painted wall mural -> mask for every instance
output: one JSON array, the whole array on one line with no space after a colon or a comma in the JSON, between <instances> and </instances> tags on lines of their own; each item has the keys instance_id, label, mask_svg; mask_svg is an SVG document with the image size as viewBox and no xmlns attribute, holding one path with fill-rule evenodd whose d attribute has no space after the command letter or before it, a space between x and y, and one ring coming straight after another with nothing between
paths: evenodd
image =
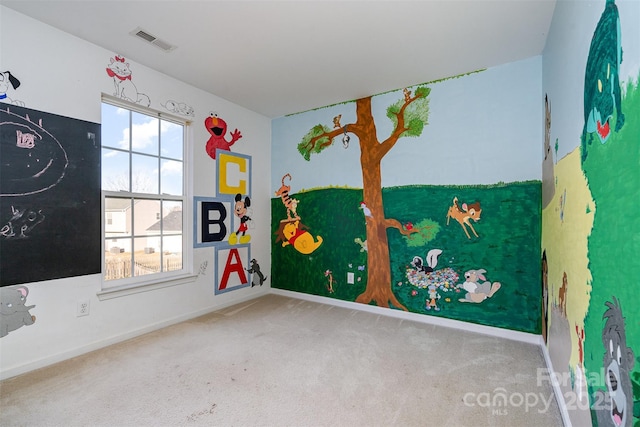
<instances>
[{"instance_id":1,"label":"painted wall mural","mask_svg":"<svg viewBox=\"0 0 640 427\"><path fill-rule=\"evenodd\" d=\"M548 320L545 329L550 357L559 378L569 416L573 425L640 427L640 363L637 356L640 343L637 288L630 279L640 267L640 241L637 237L637 222L630 213L634 208L629 196L640 188L640 95L638 84L640 77L640 28L636 19L640 16L640 4L634 2L605 0L595 9L575 2L559 2L547 45L555 47L544 54L554 59L547 61L549 75L556 75L558 70L569 70L578 79L584 76L583 94L570 92L571 83L564 80L546 82L547 105L556 105L550 115L564 120L548 120L552 125L544 141L546 154L549 141L555 141L556 156L559 145L566 154L557 159L552 169L543 165L543 171L553 172L553 189L543 184L543 197L548 187L549 201L542 213L543 280L548 290ZM581 28L586 40L566 38L566 28ZM577 99L584 100L579 116L571 109ZM588 47L587 57L577 55L581 43Z\"/></svg>"},{"instance_id":2,"label":"painted wall mural","mask_svg":"<svg viewBox=\"0 0 640 427\"><path fill-rule=\"evenodd\" d=\"M26 104L24 102L16 99L12 99L8 94L9 91L18 89L21 84L20 80L7 70L0 72L0 102L2 102L19 106L23 106Z\"/></svg>"},{"instance_id":3,"label":"painted wall mural","mask_svg":"<svg viewBox=\"0 0 640 427\"><path fill-rule=\"evenodd\" d=\"M545 333L549 350L555 370L567 371L567 378L571 378L571 372L576 373L577 381L562 381L563 393L576 399L576 406L588 407L588 393L584 379L584 357L580 357L579 347L584 344L584 317L588 309L592 278L589 268L588 241L596 210L596 204L589 190L587 181L580 168L580 153L577 147L573 152L558 161L555 170L556 191L548 206L542 212L543 231L542 236L544 284L547 288L547 304L545 308L548 314ZM588 413L584 417L571 420L578 425L589 425L590 417Z\"/></svg>"},{"instance_id":4,"label":"painted wall mural","mask_svg":"<svg viewBox=\"0 0 640 427\"><path fill-rule=\"evenodd\" d=\"M263 273L257 260L251 257L251 232L254 214L251 205L251 185L252 173L250 156L232 153L223 149L217 149L216 155L217 171L216 197L194 197L194 234L193 239L195 248L214 247L214 267L215 295L247 287L262 286L268 278ZM208 263L200 267L200 274L205 274Z\"/></svg>"},{"instance_id":5,"label":"painted wall mural","mask_svg":"<svg viewBox=\"0 0 640 427\"><path fill-rule=\"evenodd\" d=\"M451 167L469 183L465 185L383 185L387 177L408 176L415 181L422 181L417 170L406 167L407 151L412 159L419 153L429 154L432 145L442 144L441 140L428 134L429 126L444 128L454 124L459 117L437 115L450 90L457 91L456 82L475 78L462 75L456 79L419 85L385 94L284 118L274 126L273 141L286 141L274 146L272 217L272 257L271 278L273 287L388 308L529 332L540 333L541 310L529 307L541 307L541 274L537 261L540 257L540 216L541 182L524 176L521 181L480 184L478 177L486 178L481 169L460 170L455 162L465 156L455 150L450 153ZM335 174L338 170L358 173L362 187L347 185ZM306 190L297 187L298 181L315 182L319 184ZM331 156L331 165L325 169L322 156ZM439 161L426 155L422 169L428 169L427 162ZM305 239L305 247L296 247L299 239ZM436 93L437 103L432 103L432 93ZM478 151L485 144L478 140ZM320 184L324 178L330 185Z\"/></svg>"},{"instance_id":6,"label":"painted wall mural","mask_svg":"<svg viewBox=\"0 0 640 427\"><path fill-rule=\"evenodd\" d=\"M581 156L583 161L587 158L588 147L596 136L601 143L605 143L611 134L611 123L616 113L615 124L615 132L619 131L624 124L624 116L621 106L621 91L618 72L622 59L621 35L618 9L614 0L607 0L602 14L594 32L589 51L585 73L584 94L584 125L581 138Z\"/></svg>"},{"instance_id":7,"label":"painted wall mural","mask_svg":"<svg viewBox=\"0 0 640 427\"><path fill-rule=\"evenodd\" d=\"M640 241L636 232L629 230L638 230L636 220L623 213L633 209L632 203L623 199L640 189L640 175L638 167L640 162L640 97L638 86L639 70L635 82L626 84L621 104L627 113L628 119L623 128L611 134L605 145L600 144L589 147L589 155L582 166L596 205L593 227L588 241L589 267L593 278L588 312L584 320L586 329L585 351L591 356L585 360L587 370L594 371L602 367L596 362L602 354L610 349L607 343L599 341L598 332L602 327L602 322L610 316L609 300L628 316L624 332L621 327L617 333L627 337L625 345L637 350L640 345L640 323L637 316L638 293L636 287L628 281L640 267ZM599 425L640 425L640 370L630 355L620 373L625 378L617 378L621 386L631 378L633 382L633 406L627 400L629 393L623 398L612 384L614 371L605 367L607 380L602 384L591 384L590 392L597 393L605 384L612 400L611 417L613 424ZM626 400L625 414L615 412L624 409L618 406L621 398ZM629 352L622 346L623 355ZM633 407L634 420L630 415Z\"/></svg>"},{"instance_id":8,"label":"painted wall mural","mask_svg":"<svg viewBox=\"0 0 640 427\"><path fill-rule=\"evenodd\" d=\"M0 288L0 338L6 336L11 332L25 326L33 325L37 318L29 312L36 305L26 306L26 299L29 293L29 289L25 286L17 286L15 287L6 287Z\"/></svg>"},{"instance_id":9,"label":"painted wall mural","mask_svg":"<svg viewBox=\"0 0 640 427\"><path fill-rule=\"evenodd\" d=\"M258 286L262 286L265 282L267 278L262 272L259 264L256 259L251 259L250 264L250 268L245 270L252 275L251 287Z\"/></svg>"},{"instance_id":10,"label":"painted wall mural","mask_svg":"<svg viewBox=\"0 0 640 427\"><path fill-rule=\"evenodd\" d=\"M230 147L242 137L241 132L236 129L230 133L230 137L228 141L226 137L227 129L227 123L215 113L211 113L204 121L205 126L210 135L211 135L206 144L206 152L211 158L215 160L217 150L230 151Z\"/></svg>"},{"instance_id":11,"label":"painted wall mural","mask_svg":"<svg viewBox=\"0 0 640 427\"><path fill-rule=\"evenodd\" d=\"M468 188L445 186L412 186L383 189L385 212L416 232L410 234L388 233L389 271L389 288L400 305L409 311L531 332L540 332L540 310L530 310L541 306L539 266L529 258L539 259L540 207L540 182L527 182ZM322 245L309 255L298 251L288 251L274 238L272 245L272 287L351 301L356 301L365 290L372 270L364 216L359 206L363 191L358 189L329 188L298 192L294 197L300 200L299 215L313 219L307 233L324 237ZM492 213L475 226L480 237L470 241L457 223L453 226L446 227L447 214L453 193L470 200L472 195L483 200L484 212ZM278 198L272 200L273 219L286 217L286 209ZM278 233L279 221L272 223L274 235Z\"/></svg>"},{"instance_id":12,"label":"painted wall mural","mask_svg":"<svg viewBox=\"0 0 640 427\"><path fill-rule=\"evenodd\" d=\"M191 117L195 117L195 112L193 107L183 102L172 100L168 100L163 104L161 104L166 110L172 113L177 114L184 116Z\"/></svg>"},{"instance_id":13,"label":"painted wall mural","mask_svg":"<svg viewBox=\"0 0 640 427\"><path fill-rule=\"evenodd\" d=\"M625 321L619 302L614 297L612 302L605 302L606 310L603 315L605 323L602 333L602 343L605 349L602 365L608 379L605 390L598 389L595 393L595 403L602 402L609 402L609 405L601 405L595 409L599 426L631 426L634 412L633 388L630 376L635 363L635 359L633 351L627 344Z\"/></svg>"},{"instance_id":14,"label":"painted wall mural","mask_svg":"<svg viewBox=\"0 0 640 427\"><path fill-rule=\"evenodd\" d=\"M113 79L114 89L113 95L126 101L139 104L146 107L150 106L151 102L149 98L146 94L139 92L132 80L132 72L129 64L124 57L117 55L109 59L110 61L106 68L107 75Z\"/></svg>"},{"instance_id":15,"label":"painted wall mural","mask_svg":"<svg viewBox=\"0 0 640 427\"><path fill-rule=\"evenodd\" d=\"M324 240L320 235L314 236L305 229L309 228L301 222L301 218L296 211L300 200L290 197L289 193L291 189L290 185L284 183L286 179L292 180L291 175L287 173L282 178L282 185L274 194L280 198L283 205L286 209L286 219L281 219L276 232L276 243L281 242L282 247L290 246L300 253L308 255L318 249Z\"/></svg>"},{"instance_id":16,"label":"painted wall mural","mask_svg":"<svg viewBox=\"0 0 640 427\"><path fill-rule=\"evenodd\" d=\"M542 207L546 208L553 198L555 191L554 158L551 146L551 107L547 96L545 96L545 123L544 146L544 155L542 167Z\"/></svg>"},{"instance_id":17,"label":"painted wall mural","mask_svg":"<svg viewBox=\"0 0 640 427\"><path fill-rule=\"evenodd\" d=\"M387 116L396 124L393 131L384 141L379 141L375 131L375 121L372 114L371 97L363 98L355 102L356 120L352 123L341 125L339 116L333 117L333 129L323 125L314 126L303 138L297 147L300 153L306 160L310 160L311 154L318 154L331 145L336 137L342 137L347 131L358 137L361 153L361 166L363 181L363 200L360 205L363 211L365 219L368 263L369 267L365 290L356 298L357 302L368 304L372 302L382 307L388 307L391 303L394 307L406 310L405 306L399 302L392 290L387 230L394 229L400 233L408 235L418 231L404 227L399 221L386 215L383 206L380 162L402 137L419 136L428 119L429 110L428 97L431 89L426 86L418 86L413 93L408 89L404 89L404 96L388 108Z\"/></svg>"}]
</instances>

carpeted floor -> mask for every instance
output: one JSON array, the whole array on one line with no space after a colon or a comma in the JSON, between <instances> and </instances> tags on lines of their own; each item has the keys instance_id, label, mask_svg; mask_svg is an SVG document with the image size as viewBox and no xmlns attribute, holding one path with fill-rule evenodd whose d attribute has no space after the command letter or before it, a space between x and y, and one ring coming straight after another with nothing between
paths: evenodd
<instances>
[{"instance_id":1,"label":"carpeted floor","mask_svg":"<svg viewBox=\"0 0 640 427\"><path fill-rule=\"evenodd\" d=\"M562 426L561 416L549 383L538 381L538 368L544 368L543 354L535 345L270 294L196 319L179 324L33 372L0 382L0 426L16 426L311 426Z\"/></svg>"}]
</instances>

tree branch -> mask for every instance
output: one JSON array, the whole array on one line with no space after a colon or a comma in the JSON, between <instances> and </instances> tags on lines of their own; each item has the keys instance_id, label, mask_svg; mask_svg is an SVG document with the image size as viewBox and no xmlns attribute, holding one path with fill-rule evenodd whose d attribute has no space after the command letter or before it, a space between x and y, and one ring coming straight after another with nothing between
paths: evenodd
<instances>
[{"instance_id":1,"label":"tree branch","mask_svg":"<svg viewBox=\"0 0 640 427\"><path fill-rule=\"evenodd\" d=\"M404 113L407 107L418 99L423 97L418 95L411 96L409 91L405 89L405 93L404 102L400 109L396 114L397 126L389 137L380 144L382 148L382 156L386 155L394 146L397 142L403 133L409 129L405 126Z\"/></svg>"},{"instance_id":2,"label":"tree branch","mask_svg":"<svg viewBox=\"0 0 640 427\"><path fill-rule=\"evenodd\" d=\"M404 227L402 225L398 220L394 219L389 219L385 218L383 221L383 224L385 228L394 228L398 230L402 235L408 236L412 234L413 233L418 233L421 231L418 229L413 228L411 229L407 229Z\"/></svg>"},{"instance_id":3,"label":"tree branch","mask_svg":"<svg viewBox=\"0 0 640 427\"><path fill-rule=\"evenodd\" d=\"M314 150L319 141L326 137L327 137L329 141L319 144L320 150L326 147L331 145L333 143L333 139L344 131L341 129L337 129L328 133L324 132L321 134L312 138L308 142L305 147L308 152Z\"/></svg>"}]
</instances>

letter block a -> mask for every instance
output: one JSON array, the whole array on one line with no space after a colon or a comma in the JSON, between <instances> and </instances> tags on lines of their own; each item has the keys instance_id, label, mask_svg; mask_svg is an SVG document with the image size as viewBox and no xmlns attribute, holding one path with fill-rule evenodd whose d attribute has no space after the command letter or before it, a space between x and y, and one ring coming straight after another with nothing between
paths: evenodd
<instances>
[{"instance_id":1,"label":"letter block a","mask_svg":"<svg viewBox=\"0 0 640 427\"><path fill-rule=\"evenodd\" d=\"M246 268L249 264L249 245L229 248L217 248L216 253L216 265L218 282L214 292L218 294L249 286L249 279L246 273Z\"/></svg>"}]
</instances>

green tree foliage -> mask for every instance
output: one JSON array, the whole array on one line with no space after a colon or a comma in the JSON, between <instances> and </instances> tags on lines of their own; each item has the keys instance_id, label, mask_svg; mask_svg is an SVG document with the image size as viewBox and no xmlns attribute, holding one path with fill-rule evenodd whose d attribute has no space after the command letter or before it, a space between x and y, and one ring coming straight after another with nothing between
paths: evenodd
<instances>
[{"instance_id":1,"label":"green tree foliage","mask_svg":"<svg viewBox=\"0 0 640 427\"><path fill-rule=\"evenodd\" d=\"M403 114L407 130L399 136L416 137L421 135L424 126L428 124L429 106L428 96L430 92L430 88L423 86L419 86L415 91L414 95L417 99L406 107ZM393 123L395 129L397 126L397 117L406 101L405 99L399 99L396 103L388 107L387 112L387 116Z\"/></svg>"},{"instance_id":2,"label":"green tree foliage","mask_svg":"<svg viewBox=\"0 0 640 427\"><path fill-rule=\"evenodd\" d=\"M298 150L305 160L309 161L311 153L320 153L327 146L331 144L331 141L328 135L330 131L328 127L321 124L318 124L311 129L303 138L301 142L297 145ZM315 138L319 138L317 140L313 141Z\"/></svg>"},{"instance_id":3,"label":"green tree foliage","mask_svg":"<svg viewBox=\"0 0 640 427\"><path fill-rule=\"evenodd\" d=\"M426 218L414 225L415 229L419 230L419 232L407 236L403 236L406 242L408 247L419 247L427 245L428 242L434 239L440 230L440 225L436 222L428 218Z\"/></svg>"}]
</instances>

